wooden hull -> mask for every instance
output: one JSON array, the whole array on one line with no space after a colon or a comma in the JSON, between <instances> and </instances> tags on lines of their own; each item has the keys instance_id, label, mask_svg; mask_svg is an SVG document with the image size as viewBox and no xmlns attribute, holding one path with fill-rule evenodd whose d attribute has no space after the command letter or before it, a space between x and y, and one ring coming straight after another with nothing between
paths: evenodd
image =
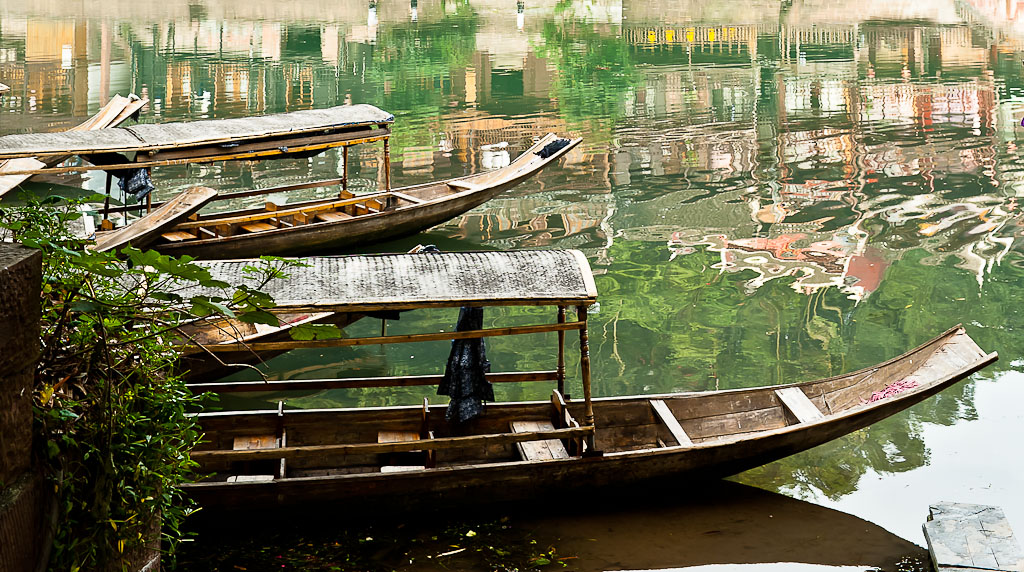
<instances>
[{"instance_id":1,"label":"wooden hull","mask_svg":"<svg viewBox=\"0 0 1024 572\"><path fill-rule=\"evenodd\" d=\"M395 189L394 192L424 199L417 204L407 204L335 222L321 222L278 228L261 232L177 242L161 242L152 247L163 253L176 256L187 255L202 259L232 259L257 257L263 255L296 255L355 247L412 235L447 221L488 201L503 192L525 181L575 147L580 140L576 139L552 156L523 168L514 162L502 169L458 179ZM461 192L445 193L441 191L460 185L474 187ZM218 214L207 218L211 227L219 222ZM523 154L517 162L533 153L536 146ZM314 206L323 200L298 204Z\"/></svg>"},{"instance_id":2,"label":"wooden hull","mask_svg":"<svg viewBox=\"0 0 1024 572\"><path fill-rule=\"evenodd\" d=\"M727 476L815 447L895 414L957 382L998 358L984 352L958 327L927 344L872 368L809 383L714 392L595 399L597 447L604 455L535 461L516 460L515 446L491 445L475 450L439 450L438 466L385 474L379 467L387 460L344 458L325 450L321 457L291 461L288 476L264 482L224 482L223 476L185 486L188 493L204 507L283 506L339 501L355 506L401 498L403 503L434 505L465 502L522 500L571 490L627 486L649 480L670 478L682 482ZM290 411L282 418L267 412L201 415L201 424L210 441L200 449L230 449L231 438L286 423L291 446L371 440L378 430L409 426L420 413L420 408L398 407L363 409ZM549 403L506 403L489 405L474 433L499 433L513 419L544 418L549 415ZM788 410L778 394L795 387L821 412L820 419L800 421ZM687 445L671 445L674 434L657 416L651 402L663 401L693 442ZM913 379L917 386L874 402L860 403L897 382ZM240 467L204 462L201 471L237 472ZM322 468L353 461L359 468L340 473ZM431 423L443 428L443 411L431 411ZM568 407L577 418L582 414L582 404L574 402Z\"/></svg>"},{"instance_id":3,"label":"wooden hull","mask_svg":"<svg viewBox=\"0 0 1024 572\"><path fill-rule=\"evenodd\" d=\"M255 343L291 340L290 330L295 326L309 323L318 324L329 324L342 328L362 318L362 314L324 312L306 314L300 313L279 315L282 324L278 327L260 326L225 319L213 322L203 322L201 327L186 328L186 333L196 341L205 345L236 342ZM284 351L242 351L213 354L201 351L183 354L178 364L178 369L186 381L217 379L238 371L245 367L262 363L284 353Z\"/></svg>"}]
</instances>

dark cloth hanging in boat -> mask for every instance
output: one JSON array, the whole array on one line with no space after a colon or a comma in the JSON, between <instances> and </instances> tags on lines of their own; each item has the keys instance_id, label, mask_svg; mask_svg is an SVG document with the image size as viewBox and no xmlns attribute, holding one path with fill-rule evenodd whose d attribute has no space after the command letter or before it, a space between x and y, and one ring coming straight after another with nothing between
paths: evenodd
<instances>
[{"instance_id":1,"label":"dark cloth hanging in boat","mask_svg":"<svg viewBox=\"0 0 1024 572\"><path fill-rule=\"evenodd\" d=\"M118 178L118 185L120 189L126 196L130 195L134 197L137 202L140 202L156 188L152 181L149 174L149 169L145 168L139 168L137 169L119 170L114 173Z\"/></svg>"},{"instance_id":2,"label":"dark cloth hanging in boat","mask_svg":"<svg viewBox=\"0 0 1024 572\"><path fill-rule=\"evenodd\" d=\"M486 360L484 340L480 338L453 340L443 379L438 389L438 395L448 395L451 399L446 412L446 419L451 423L463 423L480 415L484 408L483 401L494 401L493 387L486 379L485 374L490 372L490 363ZM455 331L461 331L483 329L483 309L479 307L461 307Z\"/></svg>"},{"instance_id":3,"label":"dark cloth hanging in boat","mask_svg":"<svg viewBox=\"0 0 1024 572\"><path fill-rule=\"evenodd\" d=\"M108 173L118 178L118 186L125 197L133 196L136 202L140 202L155 189L148 168L110 169ZM121 164L127 162L126 157L116 153L100 153L85 156L89 162L99 166Z\"/></svg>"},{"instance_id":4,"label":"dark cloth hanging in boat","mask_svg":"<svg viewBox=\"0 0 1024 572\"><path fill-rule=\"evenodd\" d=\"M546 159L551 156L569 144L571 140L560 138L549 143L534 154Z\"/></svg>"}]
</instances>

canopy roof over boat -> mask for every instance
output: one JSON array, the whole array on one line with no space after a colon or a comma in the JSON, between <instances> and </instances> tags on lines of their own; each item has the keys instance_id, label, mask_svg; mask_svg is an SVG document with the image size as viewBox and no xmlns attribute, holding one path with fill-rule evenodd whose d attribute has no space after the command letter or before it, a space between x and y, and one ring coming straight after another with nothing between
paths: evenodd
<instances>
[{"instance_id":1,"label":"canopy roof over boat","mask_svg":"<svg viewBox=\"0 0 1024 572\"><path fill-rule=\"evenodd\" d=\"M288 278L275 279L260 289L275 298L277 311L340 311L347 312L444 307L509 305L554 305L577 306L592 304L596 300L597 292L589 263L583 253L575 250L537 250L533 251L440 253L436 254L397 254L368 256L314 257L302 259L310 266L287 269ZM244 269L259 262L250 260L196 262L209 269L213 278L232 284L257 285ZM187 297L201 294L216 295L214 291L194 289L180 294Z\"/></svg>"},{"instance_id":2,"label":"canopy roof over boat","mask_svg":"<svg viewBox=\"0 0 1024 572\"><path fill-rule=\"evenodd\" d=\"M196 148L220 145L226 150L237 144L249 141L266 141L272 145L274 140L285 140L300 135L324 135L340 132L369 130L376 126L384 126L394 122L394 116L372 105L360 104L253 117L141 125L85 131L7 135L0 138L0 159L61 154L129 153L133 152Z\"/></svg>"}]
</instances>

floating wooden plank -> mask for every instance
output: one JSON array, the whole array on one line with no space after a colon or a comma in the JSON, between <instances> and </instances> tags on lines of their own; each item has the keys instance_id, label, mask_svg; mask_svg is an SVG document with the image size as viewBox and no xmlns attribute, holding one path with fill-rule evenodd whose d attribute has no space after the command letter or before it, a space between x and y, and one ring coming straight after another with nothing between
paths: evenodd
<instances>
[{"instance_id":1,"label":"floating wooden plank","mask_svg":"<svg viewBox=\"0 0 1024 572\"><path fill-rule=\"evenodd\" d=\"M176 242L197 238L194 234L182 231L171 231L173 232L164 233L160 236L169 241Z\"/></svg>"},{"instance_id":2,"label":"floating wooden plank","mask_svg":"<svg viewBox=\"0 0 1024 572\"><path fill-rule=\"evenodd\" d=\"M5 84L1 83L0 84L0 95L2 95L10 91L10 87Z\"/></svg>"},{"instance_id":3,"label":"floating wooden plank","mask_svg":"<svg viewBox=\"0 0 1024 572\"><path fill-rule=\"evenodd\" d=\"M1024 572L1024 554L1002 510L995 506L943 502L929 507L929 517L923 527L932 559L937 572L967 572L979 570Z\"/></svg>"},{"instance_id":4,"label":"floating wooden plank","mask_svg":"<svg viewBox=\"0 0 1024 572\"><path fill-rule=\"evenodd\" d=\"M480 185L464 181L449 181L448 184L451 187L463 190L464 191L475 191L479 189Z\"/></svg>"},{"instance_id":5,"label":"floating wooden plank","mask_svg":"<svg viewBox=\"0 0 1024 572\"><path fill-rule=\"evenodd\" d=\"M650 404L661 421L669 430L678 445L685 446L692 446L693 444L690 438L685 432L672 412L664 401L659 399L650 400Z\"/></svg>"},{"instance_id":6,"label":"floating wooden plank","mask_svg":"<svg viewBox=\"0 0 1024 572\"><path fill-rule=\"evenodd\" d=\"M322 221L335 222L353 218L353 216L342 212L334 211L330 211L326 212L321 212L316 214L315 219Z\"/></svg>"},{"instance_id":7,"label":"floating wooden plank","mask_svg":"<svg viewBox=\"0 0 1024 572\"><path fill-rule=\"evenodd\" d=\"M304 311L358 311L373 307L384 307L395 310L428 307L455 307L467 304L494 305L521 303L583 305L593 302L597 293L589 263L581 252L573 250L538 250L534 251L474 252L328 257L308 257L303 260L308 266L288 269L288 279L274 279L261 286L244 268L261 262L248 260L196 262L209 269L212 278L231 284L249 284L265 292L275 300L277 312L301 307ZM187 298L196 295L217 295L230 297L231 293L209 288L188 288L178 293ZM179 228L196 223L182 223Z\"/></svg>"},{"instance_id":8,"label":"floating wooden plank","mask_svg":"<svg viewBox=\"0 0 1024 572\"><path fill-rule=\"evenodd\" d=\"M560 459L569 459L568 453L561 441L556 439L539 440L517 443L517 447L523 459L529 461ZM554 430L553 424L547 421L510 421L510 427L514 433L520 433L550 431Z\"/></svg>"},{"instance_id":9,"label":"floating wooden plank","mask_svg":"<svg viewBox=\"0 0 1024 572\"><path fill-rule=\"evenodd\" d=\"M820 411L799 387L788 387L781 389L775 390L775 393L783 403L788 410L802 423L811 423L825 419Z\"/></svg>"},{"instance_id":10,"label":"floating wooden plank","mask_svg":"<svg viewBox=\"0 0 1024 572\"><path fill-rule=\"evenodd\" d=\"M387 465L381 467L380 472L383 473L394 473L414 471L421 470L425 470L427 467L423 465Z\"/></svg>"},{"instance_id":11,"label":"floating wooden plank","mask_svg":"<svg viewBox=\"0 0 1024 572\"><path fill-rule=\"evenodd\" d=\"M259 232L263 232L271 230L275 230L277 227L267 223L261 222L252 223L240 225L241 229L247 232L255 233Z\"/></svg>"},{"instance_id":12,"label":"floating wooden plank","mask_svg":"<svg viewBox=\"0 0 1024 572\"><path fill-rule=\"evenodd\" d=\"M218 194L215 190L205 187L193 187L181 193L147 215L122 228L98 234L92 249L99 252L115 250L129 244L137 248L144 247L163 234L170 227L194 213L210 202Z\"/></svg>"}]
</instances>

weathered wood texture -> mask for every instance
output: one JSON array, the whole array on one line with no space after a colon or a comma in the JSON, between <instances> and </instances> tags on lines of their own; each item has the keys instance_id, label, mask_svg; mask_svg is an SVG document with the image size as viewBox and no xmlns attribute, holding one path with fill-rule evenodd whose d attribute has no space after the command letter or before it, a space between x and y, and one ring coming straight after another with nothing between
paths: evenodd
<instances>
[{"instance_id":1,"label":"weathered wood texture","mask_svg":"<svg viewBox=\"0 0 1024 572\"><path fill-rule=\"evenodd\" d=\"M39 349L41 256L38 251L8 243L0 243L0 327L5 334L0 337L0 570L34 570L42 550L44 514L49 490L40 479L31 475L32 413L32 380Z\"/></svg>"},{"instance_id":2,"label":"weathered wood texture","mask_svg":"<svg viewBox=\"0 0 1024 572\"><path fill-rule=\"evenodd\" d=\"M187 122L136 125L132 127L50 133L7 135L0 138L0 159L37 156L49 154L82 154L104 152L129 152L188 147L195 147L263 139L294 137L301 134L364 126L389 124L394 121L394 116L371 105L361 104L316 110L304 110L266 116Z\"/></svg>"},{"instance_id":3,"label":"weathered wood texture","mask_svg":"<svg viewBox=\"0 0 1024 572\"><path fill-rule=\"evenodd\" d=\"M820 411L799 387L790 387L789 388L779 389L775 393L784 404L787 410L795 416L801 423L811 423L825 419Z\"/></svg>"},{"instance_id":4,"label":"weathered wood texture","mask_svg":"<svg viewBox=\"0 0 1024 572\"><path fill-rule=\"evenodd\" d=\"M137 248L144 248L166 228L187 217L209 203L218 194L215 190L205 187L193 187L183 192L166 202L146 216L133 222L129 225L115 230L99 234L92 249L101 252L118 249L129 244Z\"/></svg>"},{"instance_id":5,"label":"weathered wood texture","mask_svg":"<svg viewBox=\"0 0 1024 572\"><path fill-rule=\"evenodd\" d=\"M119 125L134 115L148 103L148 99L140 99L136 96L126 97L116 95L102 108L93 116L84 122L70 129L69 131L86 131L112 127ZM60 155L47 156L43 162L33 157L27 157L5 160L0 160L0 197L30 178L31 174L9 174L43 169L55 165L68 157Z\"/></svg>"},{"instance_id":6,"label":"weathered wood texture","mask_svg":"<svg viewBox=\"0 0 1024 572\"><path fill-rule=\"evenodd\" d=\"M474 252L306 258L307 267L288 269L289 278L272 280L260 289L273 297L277 310L300 308L304 310L356 311L367 308L404 309L445 306L453 307L469 303L496 305L508 303L575 301L586 302L596 298L596 290L588 261L580 251L538 251ZM245 268L255 262L244 260L199 263L209 269L212 278L232 284L255 284L253 278L245 276ZM186 298L199 294L231 296L229 293L208 289L191 288L179 293Z\"/></svg>"},{"instance_id":7,"label":"weathered wood texture","mask_svg":"<svg viewBox=\"0 0 1024 572\"><path fill-rule=\"evenodd\" d=\"M659 399L655 399L650 401L652 407L659 419L669 431L678 446L692 446L692 442L664 401Z\"/></svg>"},{"instance_id":8,"label":"weathered wood texture","mask_svg":"<svg viewBox=\"0 0 1024 572\"><path fill-rule=\"evenodd\" d=\"M0 243L0 317L0 328L5 333L0 338L0 446L0 483L11 482L29 467L31 443L32 409L31 401L33 373L39 350L41 259L39 251L8 243Z\"/></svg>"},{"instance_id":9,"label":"weathered wood texture","mask_svg":"<svg viewBox=\"0 0 1024 572\"><path fill-rule=\"evenodd\" d=\"M942 502L929 507L930 514L923 527L933 562L937 572L957 572L980 570L1024 572L1024 554L1002 510L995 506Z\"/></svg>"},{"instance_id":10,"label":"weathered wood texture","mask_svg":"<svg viewBox=\"0 0 1024 572\"><path fill-rule=\"evenodd\" d=\"M191 239L157 241L152 248L168 254L210 259L248 258L266 254L306 254L363 245L413 234L444 222L483 203L530 178L577 146L582 139L569 139L564 147L548 157L541 157L536 152L559 137L548 134L506 167L453 180L429 183L401 188L397 193L389 191L356 197L342 190L339 199L325 199L292 203L281 208L250 209L199 216L199 220L175 226L174 230L192 233ZM259 220L269 225L256 232L247 232L248 223Z\"/></svg>"},{"instance_id":11,"label":"weathered wood texture","mask_svg":"<svg viewBox=\"0 0 1024 572\"><path fill-rule=\"evenodd\" d=\"M523 460L532 461L558 459L568 459L569 455L565 447L560 440L554 439L541 440L516 443L517 448ZM509 428L515 433L523 433L552 431L556 428L550 421L512 421Z\"/></svg>"},{"instance_id":12,"label":"weathered wood texture","mask_svg":"<svg viewBox=\"0 0 1024 572\"><path fill-rule=\"evenodd\" d=\"M184 487L205 507L267 506L335 501L373 503L397 496L438 503L528 499L539 494L605 486L622 486L671 476L684 482L730 475L811 448L874 423L922 401L995 360L997 355L984 353L959 325L920 347L865 370L801 384L720 391L593 399L593 412L597 421L595 450L604 455L533 461L521 459L516 442L573 438L578 430L501 434L515 421L551 421L552 402L488 403L486 413L456 435L444 421L444 407L431 408L429 424L440 438L413 443L377 444L379 431L413 431L422 425L422 409L414 406L323 410L287 410L280 416L277 411L200 414L199 419L207 440L193 456L202 471L220 473L210 480ZM288 456L290 475L260 483L225 483L224 475L236 474L231 462L244 459L255 462ZM289 448L283 451L231 451L233 437L271 432L279 422L288 427ZM382 473L387 454L428 447L438 450L437 469L424 468ZM797 387L819 411L830 411L821 422L805 423L788 413L776 390ZM918 386L889 398L868 402L873 390L909 376L918 382ZM675 417L693 445L658 447L658 439L670 439L663 418ZM826 397L839 390L851 399L843 409L826 407ZM583 402L568 402L565 409L578 419L587 413ZM651 406L651 399L664 402L665 408Z\"/></svg>"}]
</instances>

